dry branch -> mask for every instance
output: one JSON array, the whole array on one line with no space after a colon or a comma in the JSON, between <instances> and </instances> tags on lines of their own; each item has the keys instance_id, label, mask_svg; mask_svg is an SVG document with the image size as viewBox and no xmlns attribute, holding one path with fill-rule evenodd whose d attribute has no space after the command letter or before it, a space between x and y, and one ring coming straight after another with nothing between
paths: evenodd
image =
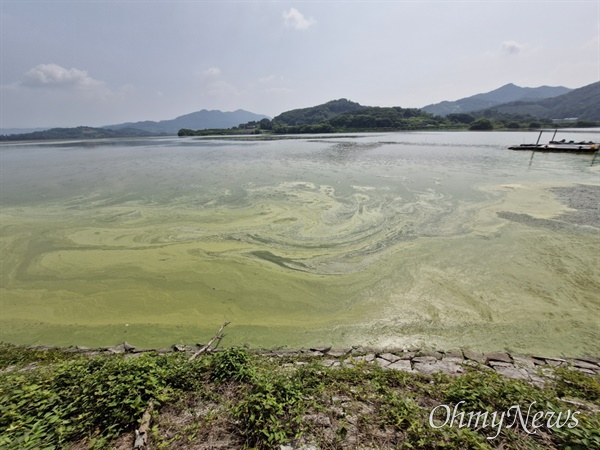
<instances>
[{"instance_id":1,"label":"dry branch","mask_svg":"<svg viewBox=\"0 0 600 450\"><path fill-rule=\"evenodd\" d=\"M150 400L146 409L143 415L139 428L135 432L136 436L134 444L134 450L142 450L146 448L147 440L148 436L146 435L150 425L152 414L153 404L153 400Z\"/></svg>"},{"instance_id":2,"label":"dry branch","mask_svg":"<svg viewBox=\"0 0 600 450\"><path fill-rule=\"evenodd\" d=\"M200 349L190 357L190 361L194 360L197 356L206 351L210 349L211 345L218 339L219 341L223 338L222 334L221 334L224 329L230 322L225 322L220 328L210 341L205 346Z\"/></svg>"}]
</instances>

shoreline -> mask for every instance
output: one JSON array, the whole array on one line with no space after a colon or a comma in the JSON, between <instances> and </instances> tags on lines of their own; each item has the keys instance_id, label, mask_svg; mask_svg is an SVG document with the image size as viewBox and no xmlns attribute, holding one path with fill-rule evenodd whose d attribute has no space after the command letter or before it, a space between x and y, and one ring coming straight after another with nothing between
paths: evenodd
<instances>
[{"instance_id":1,"label":"shoreline","mask_svg":"<svg viewBox=\"0 0 600 450\"><path fill-rule=\"evenodd\" d=\"M558 367L567 367L591 376L600 374L600 356L554 357L535 355L524 355L506 351L478 352L465 348L441 351L416 348L394 349L376 349L369 347L355 346L347 349L334 349L330 347L314 347L299 349L261 349L244 348L249 353L260 357L273 358L296 358L319 359L324 366L329 368L352 367L361 364L377 365L384 369L429 375L441 372L448 375L457 375L465 373L467 367L487 367L508 378L530 382L534 384L543 384L544 380L539 376L539 372ZM77 353L83 356L99 356L122 355L126 357L135 357L145 353L156 354L182 353L192 355L202 353L215 354L228 348L210 348L211 343L191 345L183 344L175 344L168 348L138 348L126 342L114 346L95 348L82 347L22 346L14 345L17 348L42 351L51 350L69 353Z\"/></svg>"}]
</instances>

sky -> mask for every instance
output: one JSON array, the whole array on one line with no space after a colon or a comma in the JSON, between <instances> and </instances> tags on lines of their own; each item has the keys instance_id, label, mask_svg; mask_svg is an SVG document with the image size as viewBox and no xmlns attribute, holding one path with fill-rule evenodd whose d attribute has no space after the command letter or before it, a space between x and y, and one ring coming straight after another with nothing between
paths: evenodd
<instances>
[{"instance_id":1,"label":"sky","mask_svg":"<svg viewBox=\"0 0 600 450\"><path fill-rule=\"evenodd\" d=\"M203 109L229 111L241 109L273 117L284 111L317 105L341 97L369 106L421 107L446 100L455 100L498 88L510 82L522 87L557 86L576 88L600 81L600 0L538 1L442 1L180 1L96 0L58 1L0 0L0 128L98 126L146 120L165 120Z\"/></svg>"}]
</instances>

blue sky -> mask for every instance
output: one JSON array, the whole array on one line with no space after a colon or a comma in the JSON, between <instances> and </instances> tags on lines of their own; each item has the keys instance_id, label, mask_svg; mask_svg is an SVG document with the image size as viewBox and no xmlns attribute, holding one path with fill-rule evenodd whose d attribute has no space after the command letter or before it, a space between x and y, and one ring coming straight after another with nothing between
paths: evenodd
<instances>
[{"instance_id":1,"label":"blue sky","mask_svg":"<svg viewBox=\"0 0 600 450\"><path fill-rule=\"evenodd\" d=\"M245 110L273 116L290 109L311 106L338 98L346 98L367 105L417 107L486 92L511 82L523 87L552 86L580 87L600 80L600 1L292 1L55 1L1 0L0 59L0 127L97 126L128 121L168 119L202 109Z\"/></svg>"}]
</instances>

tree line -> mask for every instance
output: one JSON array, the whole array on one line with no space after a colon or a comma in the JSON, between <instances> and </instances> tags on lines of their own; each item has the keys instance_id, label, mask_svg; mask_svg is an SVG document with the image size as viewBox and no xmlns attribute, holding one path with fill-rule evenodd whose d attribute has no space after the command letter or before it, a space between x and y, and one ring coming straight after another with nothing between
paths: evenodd
<instances>
[{"instance_id":1,"label":"tree line","mask_svg":"<svg viewBox=\"0 0 600 450\"><path fill-rule=\"evenodd\" d=\"M532 115L503 112L491 109L472 113L457 113L444 116L434 115L415 108L365 106L345 99L337 99L318 106L287 111L274 118L248 122L225 130L195 130L183 129L179 131L179 136L197 136L235 134L310 134L377 131L396 131L434 129L440 130L449 129L487 130L500 129L525 129L555 126L566 127L572 126L583 127L598 126L598 122L581 121L558 124L547 118L538 118Z\"/></svg>"}]
</instances>

